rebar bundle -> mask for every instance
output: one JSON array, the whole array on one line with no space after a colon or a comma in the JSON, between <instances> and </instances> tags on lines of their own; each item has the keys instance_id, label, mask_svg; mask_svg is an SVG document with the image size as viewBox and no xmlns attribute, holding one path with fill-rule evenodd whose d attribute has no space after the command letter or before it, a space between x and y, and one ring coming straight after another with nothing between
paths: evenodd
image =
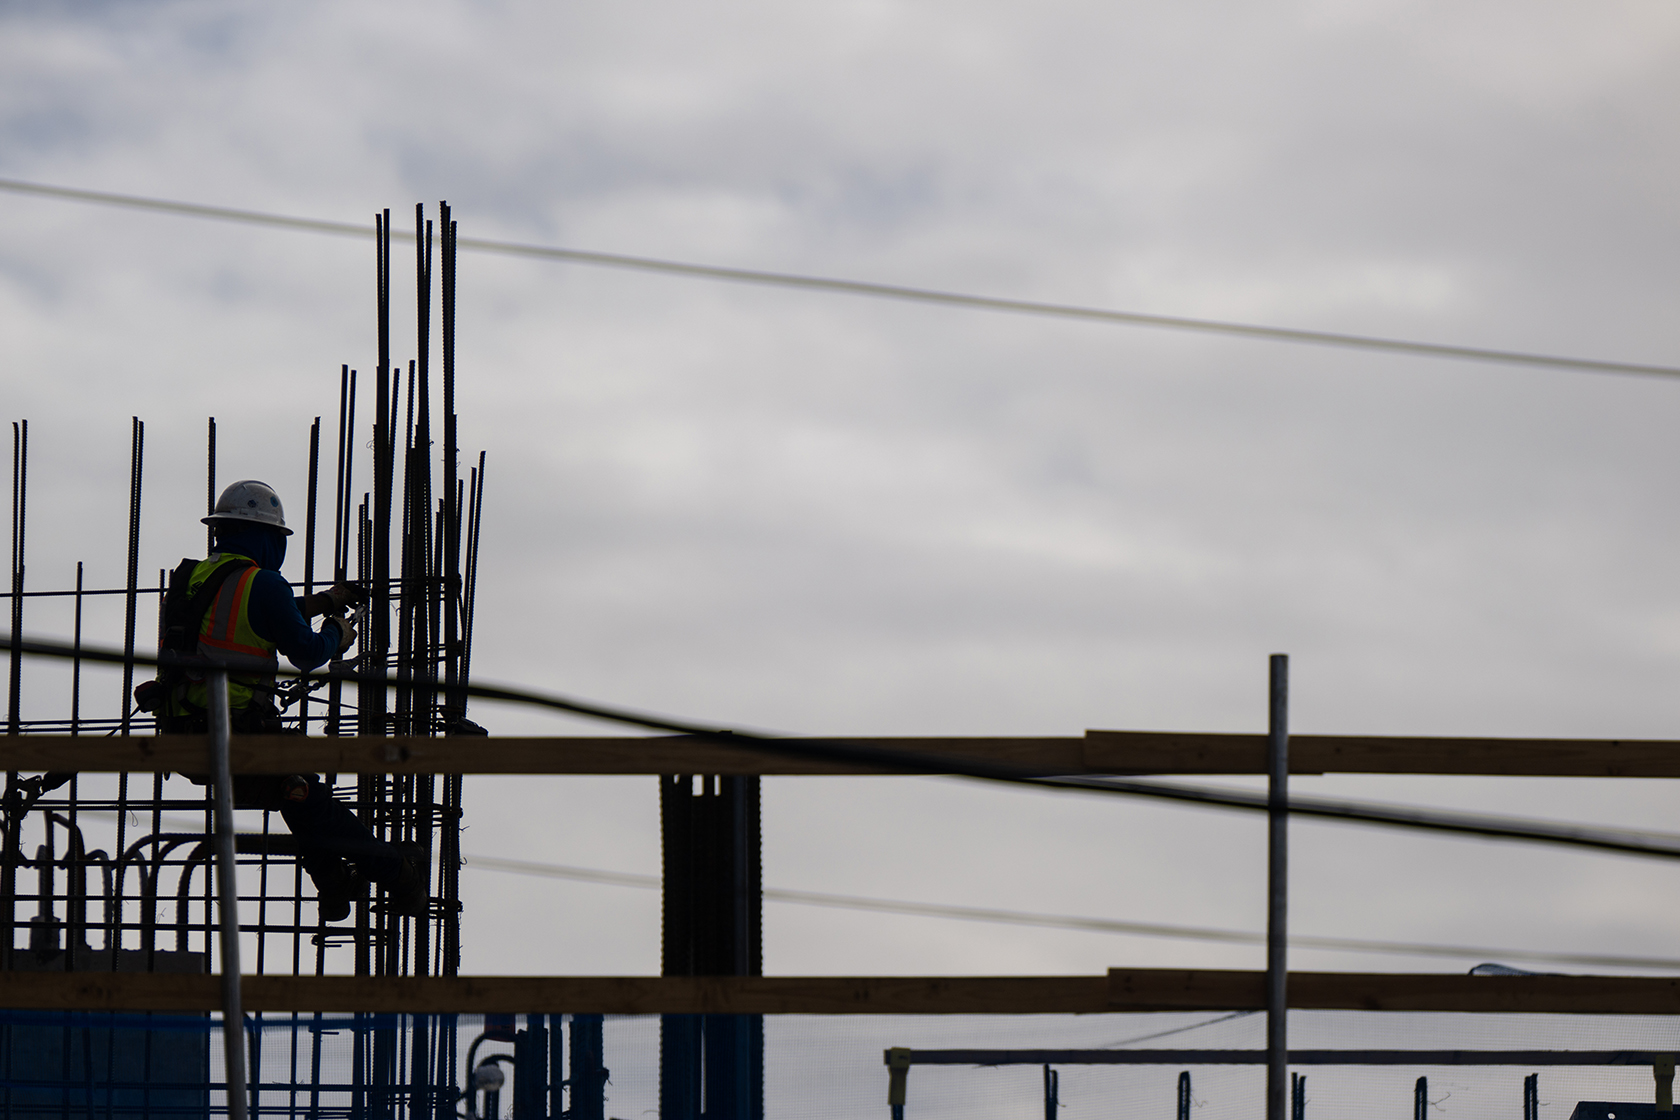
<instances>
[{"instance_id":1,"label":"rebar bundle","mask_svg":"<svg viewBox=\"0 0 1680 1120\"><path fill-rule=\"evenodd\" d=\"M360 584L369 603L356 647L328 668L394 675L395 689L305 676L281 687L282 724L289 733L332 736L484 734L466 717L485 460L482 451L462 478L457 440L455 344L456 228L447 203L440 205L439 234L416 206L416 350L405 371L391 362L391 224L388 210L376 217L377 363L371 444L357 428L358 372L341 365L331 533L331 581ZM209 870L212 826L209 790L181 776L145 775L25 775L7 773L0 844L0 968L11 970L202 972L212 969L216 923ZM349 922L320 921L295 840L264 810L259 830L240 834L241 931L255 947L245 957L257 973L447 976L457 974L460 959L459 844L462 786L460 775L363 775L347 782L325 779L379 842L417 846L429 856L427 915L398 915L378 892L357 899ZM289 1071L263 1074L290 1085L288 1115L454 1115L458 1054L450 1020L381 1020L338 1035L309 1030L309 1016L291 1016L299 1030ZM148 588L139 584L144 425L137 416L132 425L125 586L88 589L78 562L74 590L25 591L29 422L14 423L8 734L127 735L155 733L158 721L136 709L133 660L123 665L121 707L108 714L85 714L81 661L68 661L69 712L25 713L21 698L39 694L40 681L25 682L18 650L30 599L72 599L74 645L81 650L83 605L97 596L124 596L124 656L134 658L144 599L155 595L160 638L168 573ZM125 1092L157 1115L204 1115L208 1097L154 1096L198 1062L208 1086L207 1044L195 1034L107 1031L103 1034L9 1024L0 1027L0 1115L57 1114L68 1099L18 1089L21 1066L51 1065L60 1083L100 1081L105 1111L130 1112ZM322 432L318 416L309 429L302 595L316 591ZM432 310L434 283L441 291L441 463L433 453ZM207 422L207 513L216 502L216 421ZM368 464L357 463L357 444L371 447ZM441 248L440 275L434 277L434 241Z\"/></svg>"}]
</instances>

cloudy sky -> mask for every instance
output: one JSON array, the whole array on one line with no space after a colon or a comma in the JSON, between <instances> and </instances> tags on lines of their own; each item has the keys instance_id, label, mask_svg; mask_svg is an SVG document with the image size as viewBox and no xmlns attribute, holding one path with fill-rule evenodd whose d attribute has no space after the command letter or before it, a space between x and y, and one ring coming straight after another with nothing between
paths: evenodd
<instances>
[{"instance_id":1,"label":"cloudy sky","mask_svg":"<svg viewBox=\"0 0 1680 1120\"><path fill-rule=\"evenodd\" d=\"M746 728L828 734L1077 734L1087 728L1261 730L1268 653L1292 654L1297 732L1679 738L1680 594L1675 575L1680 382L1361 353L916 305L464 254L459 298L462 447L489 455L477 676ZM1096 3L206 3L0 5L0 177L353 222L447 198L469 236L1158 313L1658 364L1679 364L1680 8L1649 2L1317 0ZM147 422L143 574L201 552L204 417L221 425L221 478L267 478L301 514L309 420L335 416L339 364L375 365L371 243L10 195L0 196L0 370L9 419L31 420L29 586L121 583L130 416ZM1263 928L1263 824L1216 813L928 780L780 779L765 783L766 880L779 887L1249 930ZM1675 957L1680 876L1666 864L1298 824L1294 925L1305 934ZM776 973L1080 973L1127 965L1259 966L1259 949L769 906L765 966ZM650 973L658 969L656 893L467 872L466 969L497 972ZM653 779L474 780L467 851L633 872L658 869ZM1604 823L1673 827L1667 783L1305 779L1296 788ZM1297 968L1460 969L1476 962L1299 951ZM487 706L475 715L497 733L597 733L596 726ZM395 356L412 357L413 321L399 267ZM62 704L51 670L30 668L37 716ZM67 618L32 605L31 633L67 634ZM94 611L89 637L120 641L118 616Z\"/></svg>"}]
</instances>

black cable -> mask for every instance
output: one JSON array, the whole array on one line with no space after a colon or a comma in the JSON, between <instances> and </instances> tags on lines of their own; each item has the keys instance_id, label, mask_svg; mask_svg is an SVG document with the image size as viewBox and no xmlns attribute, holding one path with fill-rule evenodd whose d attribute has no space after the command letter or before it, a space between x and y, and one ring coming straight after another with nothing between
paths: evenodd
<instances>
[{"instance_id":1,"label":"black cable","mask_svg":"<svg viewBox=\"0 0 1680 1120\"><path fill-rule=\"evenodd\" d=\"M1045 777L1029 770L987 760L891 749L822 738L786 738L713 728L683 720L554 696L495 686L467 685L462 690L470 697L523 704L680 735L766 754L872 767L912 775L936 774L1047 789L1143 797L1204 806L1267 812L1268 794L1114 777ZM1479 816L1400 806L1291 796L1287 811L1296 816L1490 838L1518 840L1669 859L1680 858L1680 835L1586 828L1553 822ZM126 658L119 652L27 638L11 647L29 655L123 664ZM310 679L398 687L399 681L381 674L314 671ZM132 664L158 665L160 659L133 654ZM0 642L10 642L10 635L0 635Z\"/></svg>"},{"instance_id":2,"label":"black cable","mask_svg":"<svg viewBox=\"0 0 1680 1120\"><path fill-rule=\"evenodd\" d=\"M831 908L1109 934L1261 945L1268 941L1264 932L1236 930L885 899L770 887L761 891L764 901ZM1291 947L1335 951L1473 959L1504 959L1581 965L1663 969L1680 969L1680 959L1593 953L1558 952L1304 935L1289 936ZM466 867L536 877L645 889L660 889L662 877L463 853Z\"/></svg>"},{"instance_id":3,"label":"black cable","mask_svg":"<svg viewBox=\"0 0 1680 1120\"><path fill-rule=\"evenodd\" d=\"M1037 316L1166 329L1292 343L1574 371L1680 377L1680 367L1568 357L1509 350L1430 343L1332 332L1266 326L1225 321L1122 311L1074 305L984 296L890 284L689 263L662 259L465 237L453 240L457 247L499 254L716 280ZM280 215L256 211L1 179L0 190L80 202L330 234L368 237L374 230L360 224ZM414 233L392 230L391 236L413 241Z\"/></svg>"}]
</instances>

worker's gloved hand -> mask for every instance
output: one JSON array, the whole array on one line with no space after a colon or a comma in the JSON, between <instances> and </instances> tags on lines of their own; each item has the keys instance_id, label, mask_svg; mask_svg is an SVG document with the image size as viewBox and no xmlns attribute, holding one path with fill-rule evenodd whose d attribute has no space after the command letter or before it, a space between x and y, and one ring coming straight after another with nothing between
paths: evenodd
<instances>
[{"instance_id":1,"label":"worker's gloved hand","mask_svg":"<svg viewBox=\"0 0 1680 1120\"><path fill-rule=\"evenodd\" d=\"M301 599L300 608L306 619L321 615L342 615L346 609L360 606L367 598L365 590L358 585L340 582L327 590Z\"/></svg>"},{"instance_id":2,"label":"worker's gloved hand","mask_svg":"<svg viewBox=\"0 0 1680 1120\"><path fill-rule=\"evenodd\" d=\"M354 623L350 619L330 616L324 621L321 631L324 635L330 629L336 631L338 636L335 658L341 657L354 641L356 636L356 629Z\"/></svg>"}]
</instances>

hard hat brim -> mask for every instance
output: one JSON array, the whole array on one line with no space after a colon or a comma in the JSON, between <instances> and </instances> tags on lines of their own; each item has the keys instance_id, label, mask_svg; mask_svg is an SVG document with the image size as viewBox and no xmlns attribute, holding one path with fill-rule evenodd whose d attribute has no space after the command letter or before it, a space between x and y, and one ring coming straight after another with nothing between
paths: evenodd
<instances>
[{"instance_id":1,"label":"hard hat brim","mask_svg":"<svg viewBox=\"0 0 1680 1120\"><path fill-rule=\"evenodd\" d=\"M294 535L294 530L284 526L260 519L223 513L210 515L200 519L202 523L213 527L219 524L231 524L260 526L280 533L286 536Z\"/></svg>"}]
</instances>

